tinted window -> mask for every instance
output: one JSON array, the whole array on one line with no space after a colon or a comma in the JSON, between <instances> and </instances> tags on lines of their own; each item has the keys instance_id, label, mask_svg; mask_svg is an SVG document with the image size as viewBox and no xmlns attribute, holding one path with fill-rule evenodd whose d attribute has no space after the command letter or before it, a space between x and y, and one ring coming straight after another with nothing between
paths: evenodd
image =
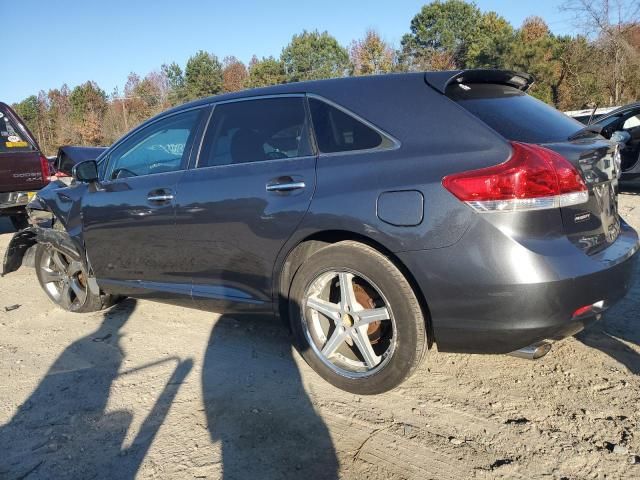
<instances>
[{"instance_id":1,"label":"tinted window","mask_svg":"<svg viewBox=\"0 0 640 480\"><path fill-rule=\"evenodd\" d=\"M201 110L192 110L162 119L150 125L132 136L113 151L109 156L109 178L113 179L175 171L185 168L191 139Z\"/></svg>"},{"instance_id":2,"label":"tinted window","mask_svg":"<svg viewBox=\"0 0 640 480\"><path fill-rule=\"evenodd\" d=\"M392 141L352 116L333 106L318 99L312 98L308 100L319 150L324 153L344 152L358 150L367 150L377 148L387 148L393 145Z\"/></svg>"},{"instance_id":3,"label":"tinted window","mask_svg":"<svg viewBox=\"0 0 640 480\"><path fill-rule=\"evenodd\" d=\"M463 85L455 84L447 89L447 95L499 133L509 140L532 143L546 143L564 141L585 126L580 123L546 104L512 87L490 84L473 84Z\"/></svg>"},{"instance_id":4,"label":"tinted window","mask_svg":"<svg viewBox=\"0 0 640 480\"><path fill-rule=\"evenodd\" d=\"M310 145L306 113L303 97L282 97L241 101L217 105L214 110L206 136L206 142L199 161L199 167L204 167L254 162L307 156L312 154Z\"/></svg>"},{"instance_id":5,"label":"tinted window","mask_svg":"<svg viewBox=\"0 0 640 480\"><path fill-rule=\"evenodd\" d=\"M0 153L5 153L31 151L35 150L31 144L27 140L25 136L14 122L0 109Z\"/></svg>"},{"instance_id":6,"label":"tinted window","mask_svg":"<svg viewBox=\"0 0 640 480\"><path fill-rule=\"evenodd\" d=\"M633 115L625 120L622 127L623 130L627 130L639 127L640 125L640 114L635 114L637 115Z\"/></svg>"}]
</instances>

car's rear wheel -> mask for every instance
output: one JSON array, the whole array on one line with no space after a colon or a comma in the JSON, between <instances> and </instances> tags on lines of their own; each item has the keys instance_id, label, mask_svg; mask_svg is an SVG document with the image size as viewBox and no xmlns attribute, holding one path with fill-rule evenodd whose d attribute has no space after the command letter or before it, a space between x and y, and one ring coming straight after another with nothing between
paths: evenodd
<instances>
[{"instance_id":1,"label":"car's rear wheel","mask_svg":"<svg viewBox=\"0 0 640 480\"><path fill-rule=\"evenodd\" d=\"M20 231L28 227L29 226L28 217L26 213L25 214L21 214L13 215L10 216L10 220L16 230Z\"/></svg>"},{"instance_id":2,"label":"car's rear wheel","mask_svg":"<svg viewBox=\"0 0 640 480\"><path fill-rule=\"evenodd\" d=\"M339 388L358 394L376 394L392 389L401 383L419 366L428 346L425 319L418 301L408 281L390 259L371 247L352 241L345 241L328 246L317 252L303 264L293 278L289 300L290 320L298 349L309 365L326 380Z\"/></svg>"},{"instance_id":3,"label":"car's rear wheel","mask_svg":"<svg viewBox=\"0 0 640 480\"><path fill-rule=\"evenodd\" d=\"M51 300L61 308L70 312L81 313L91 312L100 310L113 304L116 299L109 295L96 294L92 292L89 286L86 270L82 262L73 259L61 251L50 245L38 244L36 248L35 257L36 272L40 285Z\"/></svg>"}]
</instances>

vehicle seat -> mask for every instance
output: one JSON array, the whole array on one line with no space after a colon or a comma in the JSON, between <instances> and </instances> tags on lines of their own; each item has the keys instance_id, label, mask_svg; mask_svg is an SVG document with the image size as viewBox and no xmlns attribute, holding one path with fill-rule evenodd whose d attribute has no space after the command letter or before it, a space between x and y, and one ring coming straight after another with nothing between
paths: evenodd
<instances>
[{"instance_id":1,"label":"vehicle seat","mask_svg":"<svg viewBox=\"0 0 640 480\"><path fill-rule=\"evenodd\" d=\"M264 148L264 141L260 135L256 132L248 129L239 129L234 135L231 142L230 151L233 164L261 161L266 159Z\"/></svg>"}]
</instances>

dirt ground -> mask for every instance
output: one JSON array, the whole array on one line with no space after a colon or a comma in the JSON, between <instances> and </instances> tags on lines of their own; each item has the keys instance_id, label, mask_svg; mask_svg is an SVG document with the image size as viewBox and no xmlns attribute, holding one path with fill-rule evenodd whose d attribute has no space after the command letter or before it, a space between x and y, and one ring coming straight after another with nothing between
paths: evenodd
<instances>
[{"instance_id":1,"label":"dirt ground","mask_svg":"<svg viewBox=\"0 0 640 480\"><path fill-rule=\"evenodd\" d=\"M268 318L245 320L150 302L128 300L109 311L91 314L68 314L54 307L40 290L32 269L25 268L0 280L0 479L98 479L107 478L344 479L593 478L640 478L640 281L636 281L633 292L592 329L554 345L550 354L535 362L507 356L480 356L445 354L431 351L421 371L399 389L381 396L361 397L341 392L321 380L291 349L288 334L280 324ZM640 195L627 194L620 197L622 216L640 229ZM0 258L11 237L9 222L0 219ZM6 312L4 307L20 304L18 309Z\"/></svg>"}]
</instances>

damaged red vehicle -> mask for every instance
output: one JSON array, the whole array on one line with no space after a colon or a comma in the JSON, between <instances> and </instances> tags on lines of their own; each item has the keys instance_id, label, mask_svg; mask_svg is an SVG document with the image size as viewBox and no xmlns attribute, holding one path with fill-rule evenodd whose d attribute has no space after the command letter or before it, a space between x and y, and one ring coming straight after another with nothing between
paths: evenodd
<instances>
[{"instance_id":1,"label":"damaged red vehicle","mask_svg":"<svg viewBox=\"0 0 640 480\"><path fill-rule=\"evenodd\" d=\"M49 161L42 153L34 137L14 110L4 103L0 102L0 216L9 216L16 229L22 229L28 225L25 207L29 200L33 198L36 192L49 183L50 175L50 168Z\"/></svg>"}]
</instances>

